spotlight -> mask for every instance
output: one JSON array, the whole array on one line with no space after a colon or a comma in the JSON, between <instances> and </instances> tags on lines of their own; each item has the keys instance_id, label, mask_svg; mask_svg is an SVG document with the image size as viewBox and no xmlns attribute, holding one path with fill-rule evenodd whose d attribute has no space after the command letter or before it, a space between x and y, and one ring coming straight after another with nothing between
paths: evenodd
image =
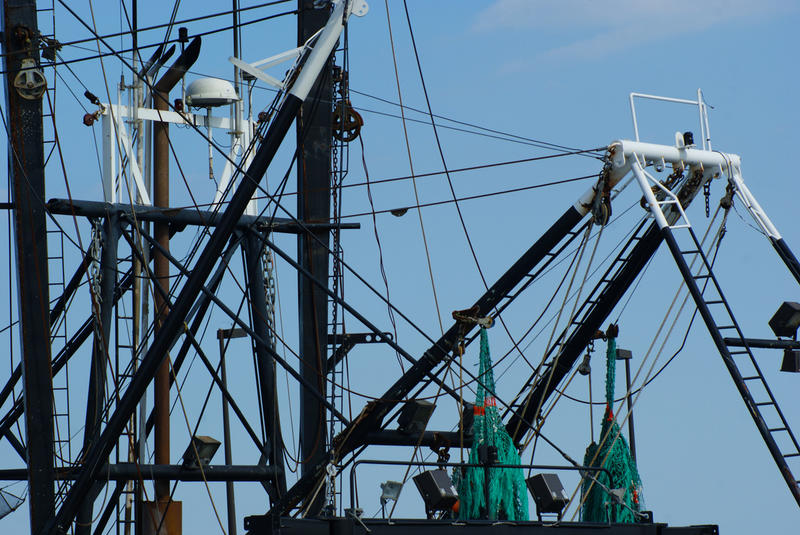
<instances>
[{"instance_id":1,"label":"spotlight","mask_svg":"<svg viewBox=\"0 0 800 535\"><path fill-rule=\"evenodd\" d=\"M404 485L400 482L390 480L380 484L381 490L382 490L381 499L382 501L397 500Z\"/></svg>"},{"instance_id":2,"label":"spotlight","mask_svg":"<svg viewBox=\"0 0 800 535\"><path fill-rule=\"evenodd\" d=\"M798 373L800 370L800 351L789 349L785 349L781 367L780 369L781 371Z\"/></svg>"},{"instance_id":3,"label":"spotlight","mask_svg":"<svg viewBox=\"0 0 800 535\"><path fill-rule=\"evenodd\" d=\"M536 505L538 518L540 522L542 513L555 513L560 521L562 513L569 501L559 477L556 474L546 473L541 474L537 474L527 479L526 483Z\"/></svg>"},{"instance_id":4,"label":"spotlight","mask_svg":"<svg viewBox=\"0 0 800 535\"><path fill-rule=\"evenodd\" d=\"M192 440L183 455L183 466L187 468L197 468L201 466L207 466L217 450L221 443L212 437L206 436L194 436Z\"/></svg>"},{"instance_id":5,"label":"spotlight","mask_svg":"<svg viewBox=\"0 0 800 535\"><path fill-rule=\"evenodd\" d=\"M684 144L687 148L694 145L694 140L692 131L688 131L683 134Z\"/></svg>"},{"instance_id":6,"label":"spotlight","mask_svg":"<svg viewBox=\"0 0 800 535\"><path fill-rule=\"evenodd\" d=\"M617 348L616 353L616 360L630 360L632 357L632 351L630 350L625 349Z\"/></svg>"},{"instance_id":7,"label":"spotlight","mask_svg":"<svg viewBox=\"0 0 800 535\"><path fill-rule=\"evenodd\" d=\"M424 431L435 407L432 402L423 400L413 400L406 402L398 418L398 431L405 434L409 434L420 433Z\"/></svg>"},{"instance_id":8,"label":"spotlight","mask_svg":"<svg viewBox=\"0 0 800 535\"><path fill-rule=\"evenodd\" d=\"M458 494L447 471L443 469L437 469L424 472L413 477L414 482L425 504L426 513L429 519L435 511L450 511L458 500Z\"/></svg>"},{"instance_id":9,"label":"spotlight","mask_svg":"<svg viewBox=\"0 0 800 535\"><path fill-rule=\"evenodd\" d=\"M769 321L769 326L777 337L789 337L794 338L800 325L800 303L794 302L783 302L777 311Z\"/></svg>"},{"instance_id":10,"label":"spotlight","mask_svg":"<svg viewBox=\"0 0 800 535\"><path fill-rule=\"evenodd\" d=\"M390 501L397 501L403 486L403 483L390 480L380 484L382 492L381 495L380 500L382 515L385 519L385 505Z\"/></svg>"}]
</instances>

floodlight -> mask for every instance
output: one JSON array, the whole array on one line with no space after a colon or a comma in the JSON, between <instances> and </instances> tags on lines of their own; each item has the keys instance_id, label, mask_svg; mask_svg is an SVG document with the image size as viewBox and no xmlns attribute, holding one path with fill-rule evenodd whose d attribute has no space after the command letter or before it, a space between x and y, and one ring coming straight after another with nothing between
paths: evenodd
<instances>
[{"instance_id":1,"label":"floodlight","mask_svg":"<svg viewBox=\"0 0 800 535\"><path fill-rule=\"evenodd\" d=\"M458 494L447 471L443 469L437 469L424 472L413 477L414 482L425 504L427 516L430 518L435 511L450 511L458 501Z\"/></svg>"},{"instance_id":2,"label":"floodlight","mask_svg":"<svg viewBox=\"0 0 800 535\"><path fill-rule=\"evenodd\" d=\"M543 473L534 475L526 480L527 487L536 504L537 512L540 522L542 513L553 513L558 515L559 521L563 511L569 501L559 477L555 474L549 473Z\"/></svg>"},{"instance_id":3,"label":"floodlight","mask_svg":"<svg viewBox=\"0 0 800 535\"><path fill-rule=\"evenodd\" d=\"M390 480L380 484L382 492L380 500L383 502L391 500L397 500L403 487L403 483L395 481Z\"/></svg>"},{"instance_id":4,"label":"floodlight","mask_svg":"<svg viewBox=\"0 0 800 535\"><path fill-rule=\"evenodd\" d=\"M408 434L420 433L424 431L435 407L432 402L424 400L411 400L406 402L398 418L398 429L401 433Z\"/></svg>"},{"instance_id":5,"label":"floodlight","mask_svg":"<svg viewBox=\"0 0 800 535\"><path fill-rule=\"evenodd\" d=\"M616 353L616 360L630 360L632 357L632 351L630 350L625 349L617 348Z\"/></svg>"},{"instance_id":6,"label":"floodlight","mask_svg":"<svg viewBox=\"0 0 800 535\"><path fill-rule=\"evenodd\" d=\"M800 303L794 302L783 302L777 311L769 321L769 326L777 337L789 337L794 338L800 325Z\"/></svg>"},{"instance_id":7,"label":"floodlight","mask_svg":"<svg viewBox=\"0 0 800 535\"><path fill-rule=\"evenodd\" d=\"M201 466L207 466L217 450L221 443L212 437L206 436L194 436L192 440L183 455L183 466L187 468L197 468Z\"/></svg>"},{"instance_id":8,"label":"floodlight","mask_svg":"<svg viewBox=\"0 0 800 535\"><path fill-rule=\"evenodd\" d=\"M781 371L798 373L800 370L800 351L789 349L785 349L781 367L780 369Z\"/></svg>"}]
</instances>

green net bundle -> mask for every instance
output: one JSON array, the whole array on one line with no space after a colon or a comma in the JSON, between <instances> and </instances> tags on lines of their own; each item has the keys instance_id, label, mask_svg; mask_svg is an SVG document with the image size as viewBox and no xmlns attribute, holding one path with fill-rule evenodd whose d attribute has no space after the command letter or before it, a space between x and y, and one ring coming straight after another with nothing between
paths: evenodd
<instances>
[{"instance_id":1,"label":"green net bundle","mask_svg":"<svg viewBox=\"0 0 800 535\"><path fill-rule=\"evenodd\" d=\"M606 472L593 472L588 475L595 477L602 486L598 484L590 477L585 478L582 485L583 505L581 511L581 520L589 522L607 522L632 523L637 521L635 512L639 512L642 506L641 481L627 442L614 418L613 411L616 359L616 340L612 337L608 338L607 356L606 393L606 409L604 414L600 436L600 444L593 442L586 450L584 466L605 467L611 474L610 481ZM606 488L619 491L623 504L614 503Z\"/></svg>"},{"instance_id":2,"label":"green net bundle","mask_svg":"<svg viewBox=\"0 0 800 535\"><path fill-rule=\"evenodd\" d=\"M493 468L489 470L489 503L487 508L485 487L486 481L485 469L481 467L470 467L463 470L457 468L454 477L459 496L459 515L461 519L479 519L528 520L528 504L526 487L522 468ZM518 452L502 422L496 404L494 379L486 329L482 327L480 335L480 363L478 392L474 412L474 437L468 463L473 464L480 463L478 451L481 445L497 447L497 464L521 465Z\"/></svg>"}]
</instances>

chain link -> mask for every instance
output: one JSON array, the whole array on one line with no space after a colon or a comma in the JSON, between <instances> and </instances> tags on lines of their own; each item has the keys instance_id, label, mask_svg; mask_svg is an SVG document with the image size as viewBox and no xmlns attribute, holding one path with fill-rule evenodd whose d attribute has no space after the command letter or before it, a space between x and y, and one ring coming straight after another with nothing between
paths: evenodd
<instances>
[{"instance_id":1,"label":"chain link","mask_svg":"<svg viewBox=\"0 0 800 535\"><path fill-rule=\"evenodd\" d=\"M276 285L274 267L274 258L271 251L268 248L264 247L262 255L262 266L264 274L264 287L266 306L266 321L268 329L268 341L274 350L277 346L275 309L276 301Z\"/></svg>"},{"instance_id":2,"label":"chain link","mask_svg":"<svg viewBox=\"0 0 800 535\"><path fill-rule=\"evenodd\" d=\"M99 219L94 219L92 222L92 235L88 253L91 259L89 269L91 292L99 306L102 301L100 289L102 275L100 269L100 260L103 243L103 231L101 227Z\"/></svg>"}]
</instances>

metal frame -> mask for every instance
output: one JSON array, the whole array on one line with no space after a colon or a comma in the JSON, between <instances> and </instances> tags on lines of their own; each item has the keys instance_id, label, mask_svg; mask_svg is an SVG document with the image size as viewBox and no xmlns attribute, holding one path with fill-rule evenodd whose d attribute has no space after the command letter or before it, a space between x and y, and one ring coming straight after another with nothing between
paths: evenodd
<instances>
[{"instance_id":1,"label":"metal frame","mask_svg":"<svg viewBox=\"0 0 800 535\"><path fill-rule=\"evenodd\" d=\"M204 286L224 247L278 149L296 114L336 43L349 14L344 2L336 2L329 21L307 59L305 65L281 105L247 171L252 180L242 181L237 188L199 258L172 306L171 310L144 356L126 391L122 395L105 428L85 454L84 461L71 488L53 520L45 522L44 533L53 533L68 530L86 494L114 446L116 439L126 424L152 379L176 336L182 328L184 320Z\"/></svg>"}]
</instances>

